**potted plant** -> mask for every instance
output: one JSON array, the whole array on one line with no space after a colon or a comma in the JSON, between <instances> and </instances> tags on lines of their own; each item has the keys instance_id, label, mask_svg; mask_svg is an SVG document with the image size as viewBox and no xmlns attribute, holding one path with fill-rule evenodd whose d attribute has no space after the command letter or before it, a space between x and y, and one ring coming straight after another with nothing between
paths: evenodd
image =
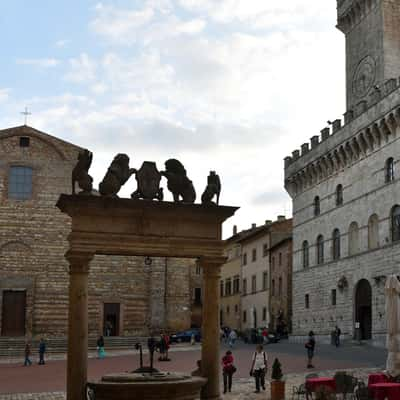
<instances>
[{"instance_id":1,"label":"potted plant","mask_svg":"<svg viewBox=\"0 0 400 400\"><path fill-rule=\"evenodd\" d=\"M272 377L271 386L271 400L284 400L285 398L285 383L282 379L283 375L281 367L281 364L277 358L275 358L275 359L272 366L272 370L271 379Z\"/></svg>"}]
</instances>

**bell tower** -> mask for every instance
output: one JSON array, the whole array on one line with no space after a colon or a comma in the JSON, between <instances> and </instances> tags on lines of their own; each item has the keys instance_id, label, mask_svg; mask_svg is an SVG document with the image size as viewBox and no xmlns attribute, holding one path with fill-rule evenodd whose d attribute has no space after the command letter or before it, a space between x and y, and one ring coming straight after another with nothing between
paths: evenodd
<instances>
[{"instance_id":1,"label":"bell tower","mask_svg":"<svg viewBox=\"0 0 400 400\"><path fill-rule=\"evenodd\" d=\"M400 0L337 0L337 9L338 13L337 26L346 36L346 85L347 109L352 109L354 105L368 97L372 89L379 87L385 80L400 77Z\"/></svg>"}]
</instances>

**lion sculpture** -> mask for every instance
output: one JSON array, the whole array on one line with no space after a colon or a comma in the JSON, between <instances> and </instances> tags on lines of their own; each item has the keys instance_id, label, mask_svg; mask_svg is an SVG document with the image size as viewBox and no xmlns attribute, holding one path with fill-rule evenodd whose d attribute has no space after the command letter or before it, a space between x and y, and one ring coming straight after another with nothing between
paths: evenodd
<instances>
[{"instance_id":1,"label":"lion sculpture","mask_svg":"<svg viewBox=\"0 0 400 400\"><path fill-rule=\"evenodd\" d=\"M175 159L170 159L165 162L165 171L161 172L162 175L166 177L168 182L167 185L168 189L172 192L173 196L174 202L194 203L196 198L196 193L192 181L188 177L185 169L181 162Z\"/></svg>"},{"instance_id":2,"label":"lion sculpture","mask_svg":"<svg viewBox=\"0 0 400 400\"><path fill-rule=\"evenodd\" d=\"M86 149L79 152L78 157L78 161L73 169L72 174L72 194L76 193L75 187L77 182L79 187L83 190L79 194L91 194L93 187L93 179L88 172L92 162L93 154L88 150Z\"/></svg>"},{"instance_id":3,"label":"lion sculpture","mask_svg":"<svg viewBox=\"0 0 400 400\"><path fill-rule=\"evenodd\" d=\"M207 179L207 186L201 197L202 204L210 205L210 204L219 204L219 200L221 189L221 184L219 176L217 175L215 171L210 171L210 173ZM215 195L216 197L216 203L213 202L212 200Z\"/></svg>"},{"instance_id":4,"label":"lion sculpture","mask_svg":"<svg viewBox=\"0 0 400 400\"><path fill-rule=\"evenodd\" d=\"M107 171L105 176L99 186L99 191L101 195L106 196L116 197L118 192L136 170L129 168L129 158L125 153L116 155Z\"/></svg>"}]
</instances>

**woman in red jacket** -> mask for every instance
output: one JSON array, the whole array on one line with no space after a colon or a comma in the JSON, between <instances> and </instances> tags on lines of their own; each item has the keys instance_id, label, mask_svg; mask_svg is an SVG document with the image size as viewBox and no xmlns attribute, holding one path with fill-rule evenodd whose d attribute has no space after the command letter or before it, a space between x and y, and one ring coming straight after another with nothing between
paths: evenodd
<instances>
[{"instance_id":1,"label":"woman in red jacket","mask_svg":"<svg viewBox=\"0 0 400 400\"><path fill-rule=\"evenodd\" d=\"M233 363L234 363L234 359L231 351L227 351L223 358L222 359L223 377L224 387L224 393L228 392L227 391L231 392L232 384L232 378L233 374L236 370L236 369Z\"/></svg>"}]
</instances>

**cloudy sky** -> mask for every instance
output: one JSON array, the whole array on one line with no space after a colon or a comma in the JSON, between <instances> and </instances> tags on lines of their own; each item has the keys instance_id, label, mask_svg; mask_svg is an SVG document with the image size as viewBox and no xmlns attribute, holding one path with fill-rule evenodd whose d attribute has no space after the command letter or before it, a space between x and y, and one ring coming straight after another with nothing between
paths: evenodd
<instances>
[{"instance_id":1,"label":"cloudy sky","mask_svg":"<svg viewBox=\"0 0 400 400\"><path fill-rule=\"evenodd\" d=\"M209 170L217 170L222 180L221 204L241 206L241 210L225 227L225 237L229 236L233 223L244 229L282 214L291 215L291 202L283 187L283 158L326 126L326 120L338 118L345 111L344 78L344 37L335 27L336 4L333 0L165 0L15 0L0 2L0 39L2 54L0 68L0 128L23 124L21 112L27 105L32 113L27 124L94 151L93 176L98 184L115 153L126 152L130 157L132 166L139 168L143 160L155 160L161 170L166 159L173 157L182 161L195 185L200 199ZM127 183L123 195L135 190L135 179Z\"/></svg>"}]
</instances>

